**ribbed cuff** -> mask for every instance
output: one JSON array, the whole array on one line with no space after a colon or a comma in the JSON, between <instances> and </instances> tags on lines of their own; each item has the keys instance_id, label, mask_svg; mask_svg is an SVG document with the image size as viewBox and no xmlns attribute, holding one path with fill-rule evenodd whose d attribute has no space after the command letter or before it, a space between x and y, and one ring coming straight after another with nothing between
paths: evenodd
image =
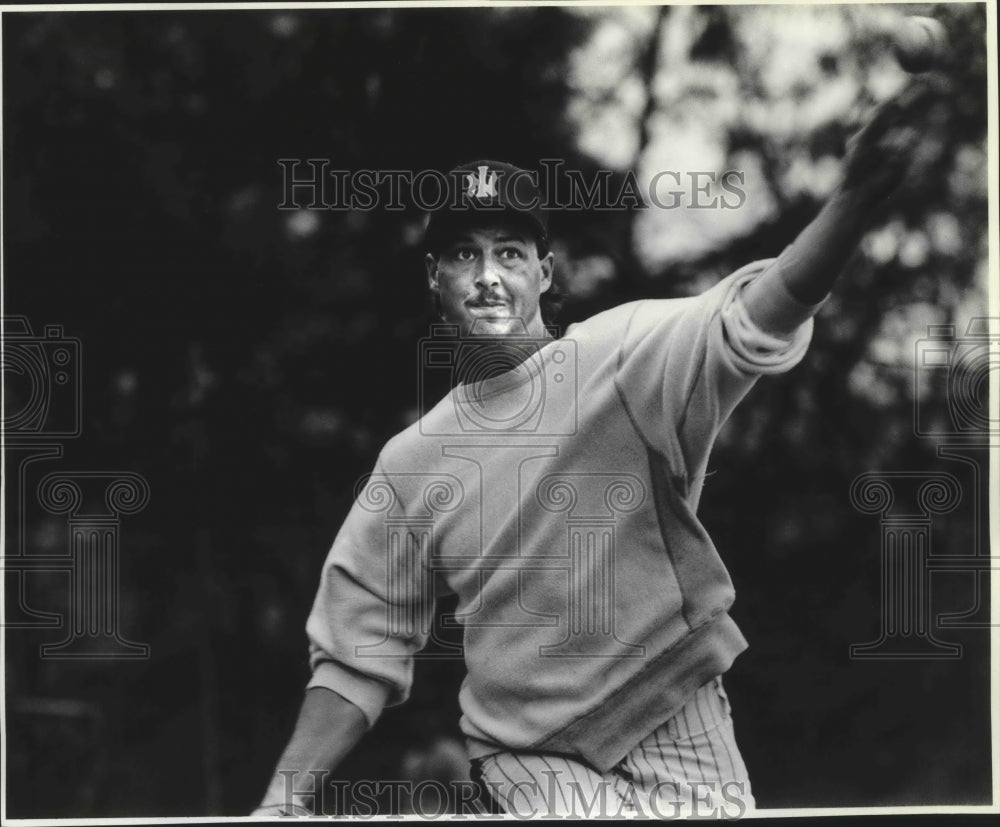
<instances>
[{"instance_id":1,"label":"ribbed cuff","mask_svg":"<svg viewBox=\"0 0 1000 827\"><path fill-rule=\"evenodd\" d=\"M307 685L307 689L320 687L332 690L359 708L367 718L369 729L376 722L388 700L391 690L388 685L380 681L366 676L339 663L327 660L320 662L315 666L312 677Z\"/></svg>"},{"instance_id":2,"label":"ribbed cuff","mask_svg":"<svg viewBox=\"0 0 1000 827\"><path fill-rule=\"evenodd\" d=\"M750 318L759 329L788 339L796 329L819 310L827 299L811 305L804 304L794 297L788 289L784 274L788 264L787 257L791 246L769 265L764 272L743 290L742 300Z\"/></svg>"},{"instance_id":3,"label":"ribbed cuff","mask_svg":"<svg viewBox=\"0 0 1000 827\"><path fill-rule=\"evenodd\" d=\"M763 282L779 282L780 275L774 268L774 259L751 263L734 273L722 302L720 315L727 347L725 351L733 367L744 374L757 375L781 373L796 365L804 355L811 339L813 327L811 313L786 333L766 328L756 318L757 309L752 313L749 307L757 301L759 285ZM784 318L790 302L800 309L805 307L791 296L785 288L784 300L781 291L765 283L766 303L760 306L773 308Z\"/></svg>"}]
</instances>

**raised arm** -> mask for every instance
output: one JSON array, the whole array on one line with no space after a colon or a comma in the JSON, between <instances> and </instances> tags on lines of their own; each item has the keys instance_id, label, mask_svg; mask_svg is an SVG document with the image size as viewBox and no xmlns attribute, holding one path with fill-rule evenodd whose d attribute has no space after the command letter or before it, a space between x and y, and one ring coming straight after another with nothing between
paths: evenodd
<instances>
[{"instance_id":1,"label":"raised arm","mask_svg":"<svg viewBox=\"0 0 1000 827\"><path fill-rule=\"evenodd\" d=\"M252 816L311 815L317 807L318 796L308 794L315 784L322 784L358 742L368 729L367 719L361 709L335 692L322 687L314 687L307 690L293 734L278 763L277 767L263 799Z\"/></svg>"},{"instance_id":2,"label":"raised arm","mask_svg":"<svg viewBox=\"0 0 1000 827\"><path fill-rule=\"evenodd\" d=\"M898 96L877 109L870 120L851 140L844 162L842 180L820 212L779 257L763 276L747 288L743 299L749 316L762 329L780 335L790 333L810 316L827 295L863 235L872 225L881 207L903 179L921 140L921 116L927 109L931 95L929 83L915 80Z\"/></svg>"}]
</instances>

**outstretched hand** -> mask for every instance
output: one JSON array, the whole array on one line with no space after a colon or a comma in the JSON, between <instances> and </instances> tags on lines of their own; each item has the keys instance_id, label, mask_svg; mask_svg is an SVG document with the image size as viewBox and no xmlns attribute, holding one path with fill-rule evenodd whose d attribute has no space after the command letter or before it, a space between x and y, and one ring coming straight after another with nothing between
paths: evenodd
<instances>
[{"instance_id":1,"label":"outstretched hand","mask_svg":"<svg viewBox=\"0 0 1000 827\"><path fill-rule=\"evenodd\" d=\"M865 125L848 141L844 167L844 187L848 192L874 200L878 200L890 194L901 182L910 168L927 133L930 110L936 96L933 83L927 79L914 79L897 96L879 106Z\"/></svg>"},{"instance_id":2,"label":"outstretched hand","mask_svg":"<svg viewBox=\"0 0 1000 827\"><path fill-rule=\"evenodd\" d=\"M878 216L880 204L902 181L910 169L914 175L927 168L940 151L940 124L934 120L942 111L936 106L942 95L941 78L927 76L912 81L894 98L878 107L867 122L848 143L841 182L821 210L781 255L773 271L777 273L792 296L811 309L826 296L865 232L871 229ZM752 318L763 326L769 321L768 302L762 295L767 276L761 277L756 309L747 305ZM772 332L787 333L803 321L804 316L771 327ZM754 302L751 286L744 301Z\"/></svg>"}]
</instances>

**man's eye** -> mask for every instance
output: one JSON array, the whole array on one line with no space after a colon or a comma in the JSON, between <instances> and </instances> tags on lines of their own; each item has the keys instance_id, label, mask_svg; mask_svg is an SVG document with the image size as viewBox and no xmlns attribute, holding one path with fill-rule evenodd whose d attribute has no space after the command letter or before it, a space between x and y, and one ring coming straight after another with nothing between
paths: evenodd
<instances>
[{"instance_id":1,"label":"man's eye","mask_svg":"<svg viewBox=\"0 0 1000 827\"><path fill-rule=\"evenodd\" d=\"M523 255L520 249L513 247L503 248L500 254L501 258L512 259L522 258Z\"/></svg>"},{"instance_id":2,"label":"man's eye","mask_svg":"<svg viewBox=\"0 0 1000 827\"><path fill-rule=\"evenodd\" d=\"M466 248L459 248L454 253L454 257L460 261L469 261L473 260L475 255L473 250Z\"/></svg>"}]
</instances>

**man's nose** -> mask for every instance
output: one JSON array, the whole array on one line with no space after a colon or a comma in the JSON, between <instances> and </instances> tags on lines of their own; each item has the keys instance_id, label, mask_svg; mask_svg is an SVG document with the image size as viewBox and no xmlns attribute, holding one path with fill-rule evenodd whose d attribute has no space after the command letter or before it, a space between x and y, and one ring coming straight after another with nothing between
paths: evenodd
<instances>
[{"instance_id":1,"label":"man's nose","mask_svg":"<svg viewBox=\"0 0 1000 827\"><path fill-rule=\"evenodd\" d=\"M492 289L500 284L500 266L488 256L483 256L480 260L480 265L477 269L475 283L479 286L488 289Z\"/></svg>"}]
</instances>

